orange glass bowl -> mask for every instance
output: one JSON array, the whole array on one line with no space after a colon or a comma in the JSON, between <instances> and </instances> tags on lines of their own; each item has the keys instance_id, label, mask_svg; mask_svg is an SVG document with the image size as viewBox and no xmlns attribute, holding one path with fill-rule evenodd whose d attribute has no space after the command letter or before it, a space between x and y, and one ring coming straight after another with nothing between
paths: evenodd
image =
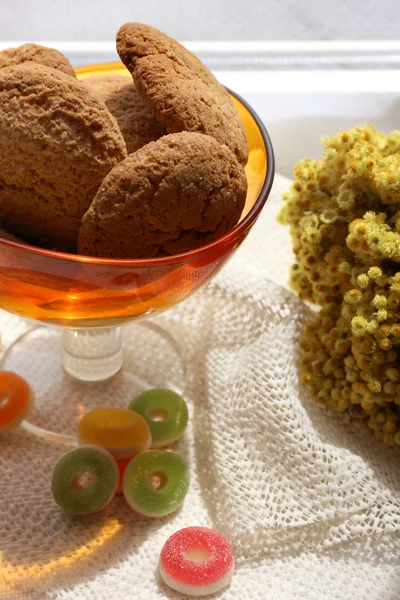
<instances>
[{"instance_id":1,"label":"orange glass bowl","mask_svg":"<svg viewBox=\"0 0 400 600\"><path fill-rule=\"evenodd\" d=\"M274 159L272 145L264 125L249 105L232 92L231 94L245 128L249 147L249 158L245 169L248 181L248 191L246 203L240 222L229 232L217 240L195 250L167 257L147 259L103 259L69 254L39 248L0 237L0 307L4 310L43 324L50 324L76 331L75 336L83 329L110 328L163 311L185 299L214 276L244 240L259 214L269 195L274 175ZM78 77L82 79L94 74L117 73L128 74L121 62L81 67L76 70Z\"/></svg>"}]
</instances>

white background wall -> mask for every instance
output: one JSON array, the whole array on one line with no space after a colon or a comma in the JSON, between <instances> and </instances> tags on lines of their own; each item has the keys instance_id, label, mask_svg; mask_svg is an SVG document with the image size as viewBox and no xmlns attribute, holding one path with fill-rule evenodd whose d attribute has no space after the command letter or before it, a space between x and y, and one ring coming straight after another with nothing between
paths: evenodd
<instances>
[{"instance_id":1,"label":"white background wall","mask_svg":"<svg viewBox=\"0 0 400 600\"><path fill-rule=\"evenodd\" d=\"M270 40L291 39L295 40L330 39L397 39L399 35L400 13L400 0L83 0L0 0L0 41L13 40L86 40L90 41L113 40L117 29L125 21L142 21L160 28L181 40Z\"/></svg>"}]
</instances>

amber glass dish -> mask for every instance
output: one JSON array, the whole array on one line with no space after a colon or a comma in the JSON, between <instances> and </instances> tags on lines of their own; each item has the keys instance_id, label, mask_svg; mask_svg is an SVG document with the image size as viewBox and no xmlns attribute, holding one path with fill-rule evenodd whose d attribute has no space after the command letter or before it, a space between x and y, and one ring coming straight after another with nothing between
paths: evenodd
<instances>
[{"instance_id":1,"label":"amber glass dish","mask_svg":"<svg viewBox=\"0 0 400 600\"><path fill-rule=\"evenodd\" d=\"M214 276L243 240L257 217L268 196L273 176L273 159L271 146L266 131L252 110L232 93L233 98L245 127L250 151L246 171L249 186L246 204L240 223L231 231L216 241L196 250L164 258L121 260L102 259L73 255L42 249L0 238L0 307L5 310L33 320L75 329L79 328L116 326L138 318L162 311L183 300ZM127 72L121 63L113 63L77 68L78 77L83 78L96 73Z\"/></svg>"},{"instance_id":2,"label":"amber glass dish","mask_svg":"<svg viewBox=\"0 0 400 600\"><path fill-rule=\"evenodd\" d=\"M274 159L271 143L265 128L253 110L232 92L232 97L245 128L249 147L249 159L245 168L248 181L248 193L245 207L239 223L229 232L217 240L193 251L161 258L123 260L94 258L51 251L0 237L0 308L35 323L8 349L1 367L19 373L31 383L36 393L36 404L30 420L23 425L35 434L58 443L76 444L76 423L89 408L109 405L112 398L115 405L126 406L136 392L155 386L183 390L185 385L185 362L177 341L154 319L122 328L124 324L155 315L181 302L211 279L222 267L244 240L268 198L274 175ZM80 79L96 74L118 73L131 76L120 62L77 68L77 74ZM154 347L163 358L157 361L153 356ZM172 370L180 373L173 381ZM93 382L90 387L80 382ZM59 327L40 327L52 324ZM45 390L43 380L48 382Z\"/></svg>"}]
</instances>

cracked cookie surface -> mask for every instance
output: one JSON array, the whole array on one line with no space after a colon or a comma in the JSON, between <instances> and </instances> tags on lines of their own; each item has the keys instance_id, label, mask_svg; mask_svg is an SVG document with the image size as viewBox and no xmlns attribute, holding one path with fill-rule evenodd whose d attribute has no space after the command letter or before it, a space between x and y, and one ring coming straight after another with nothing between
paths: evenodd
<instances>
[{"instance_id":1,"label":"cracked cookie surface","mask_svg":"<svg viewBox=\"0 0 400 600\"><path fill-rule=\"evenodd\" d=\"M103 102L99 101L82 83L60 71L30 62L0 69L0 221L6 229L34 244L62 250L75 251L82 217L88 208L104 178L111 168L126 157L126 146L116 121Z\"/></svg>"},{"instance_id":2,"label":"cracked cookie surface","mask_svg":"<svg viewBox=\"0 0 400 600\"><path fill-rule=\"evenodd\" d=\"M0 68L11 66L28 62L34 62L60 71L75 78L76 76L73 68L69 61L62 53L55 49L32 43L28 43L14 48L9 48L0 52Z\"/></svg>"},{"instance_id":3,"label":"cracked cookie surface","mask_svg":"<svg viewBox=\"0 0 400 600\"><path fill-rule=\"evenodd\" d=\"M166 129L156 118L147 107L137 90L130 77L117 74L105 74L90 76L84 80L85 85L105 103L111 113L116 119L126 142L128 154L134 152L151 141L155 141L167 133Z\"/></svg>"},{"instance_id":4,"label":"cracked cookie surface","mask_svg":"<svg viewBox=\"0 0 400 600\"><path fill-rule=\"evenodd\" d=\"M103 182L92 204L83 219L79 237L79 254L120 258L145 258L179 253L206 244L226 233L238 222L245 204L247 185L244 170L228 147L220 144L212 137L197 133L184 132L165 136L139 150L112 169Z\"/></svg>"},{"instance_id":5,"label":"cracked cookie surface","mask_svg":"<svg viewBox=\"0 0 400 600\"><path fill-rule=\"evenodd\" d=\"M242 164L246 164L248 153L247 142L243 126L235 107L227 91L200 60L175 40L156 29L140 23L126 23L119 30L117 36L117 50L122 61L132 74L138 91L149 108L164 125L169 133L184 131L200 132L215 137L220 143L229 146Z\"/></svg>"}]
</instances>

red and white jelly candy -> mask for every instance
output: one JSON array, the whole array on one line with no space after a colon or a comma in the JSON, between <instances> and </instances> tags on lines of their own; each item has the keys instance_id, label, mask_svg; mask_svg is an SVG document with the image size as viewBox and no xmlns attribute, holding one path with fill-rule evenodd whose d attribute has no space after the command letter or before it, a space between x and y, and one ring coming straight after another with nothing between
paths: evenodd
<instances>
[{"instance_id":1,"label":"red and white jelly candy","mask_svg":"<svg viewBox=\"0 0 400 600\"><path fill-rule=\"evenodd\" d=\"M234 569L234 558L231 546L222 534L208 528L195 526L182 529L171 536L164 545L160 555L159 566L160 575L166 584L176 591L186 595L203 596L217 592L230 583Z\"/></svg>"}]
</instances>

